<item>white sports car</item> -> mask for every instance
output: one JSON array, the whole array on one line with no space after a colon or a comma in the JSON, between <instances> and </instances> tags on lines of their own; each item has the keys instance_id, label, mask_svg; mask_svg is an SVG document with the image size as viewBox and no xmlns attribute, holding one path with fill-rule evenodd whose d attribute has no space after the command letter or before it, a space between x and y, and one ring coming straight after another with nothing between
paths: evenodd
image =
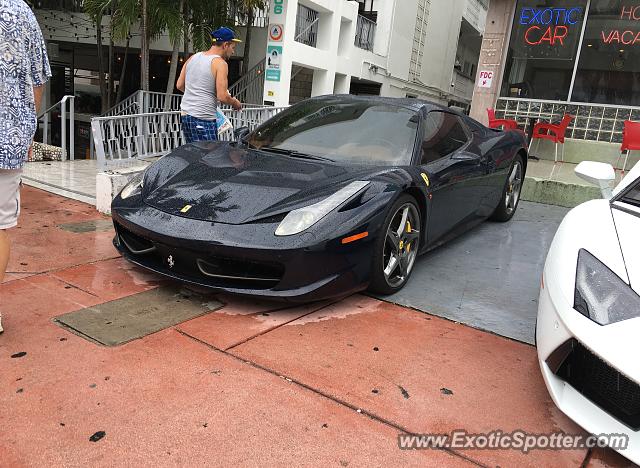
<instances>
[{"instance_id":1,"label":"white sports car","mask_svg":"<svg viewBox=\"0 0 640 468\"><path fill-rule=\"evenodd\" d=\"M536 329L536 342L539 362L544 380L554 402L562 411L591 434L625 434L629 436L628 447L619 452L636 463L640 463L640 163L635 166L612 192L614 172L610 164L583 162L575 169L579 176L599 185L605 198L584 203L570 211L561 223L548 252L542 278Z\"/></svg>"}]
</instances>

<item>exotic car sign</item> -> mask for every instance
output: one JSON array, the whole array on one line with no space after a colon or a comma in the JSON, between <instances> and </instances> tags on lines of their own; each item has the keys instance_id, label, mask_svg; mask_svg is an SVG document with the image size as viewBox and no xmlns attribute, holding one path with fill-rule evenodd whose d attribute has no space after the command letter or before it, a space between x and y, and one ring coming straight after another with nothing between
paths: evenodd
<instances>
[{"instance_id":1,"label":"exotic car sign","mask_svg":"<svg viewBox=\"0 0 640 468\"><path fill-rule=\"evenodd\" d=\"M573 3L562 1L551 2L529 1L519 1L513 33L514 37L512 44L516 58L524 58L533 59L537 58L570 60L574 59L585 15L585 2L577 1Z\"/></svg>"}]
</instances>

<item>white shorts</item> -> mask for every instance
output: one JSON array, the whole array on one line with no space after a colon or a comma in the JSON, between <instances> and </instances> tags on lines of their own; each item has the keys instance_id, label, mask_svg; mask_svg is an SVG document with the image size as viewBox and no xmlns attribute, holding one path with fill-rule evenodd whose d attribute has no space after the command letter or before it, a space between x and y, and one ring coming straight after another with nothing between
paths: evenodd
<instances>
[{"instance_id":1,"label":"white shorts","mask_svg":"<svg viewBox=\"0 0 640 468\"><path fill-rule=\"evenodd\" d=\"M16 226L20 212L20 187L22 170L8 170L0 169L0 230L11 228Z\"/></svg>"}]
</instances>

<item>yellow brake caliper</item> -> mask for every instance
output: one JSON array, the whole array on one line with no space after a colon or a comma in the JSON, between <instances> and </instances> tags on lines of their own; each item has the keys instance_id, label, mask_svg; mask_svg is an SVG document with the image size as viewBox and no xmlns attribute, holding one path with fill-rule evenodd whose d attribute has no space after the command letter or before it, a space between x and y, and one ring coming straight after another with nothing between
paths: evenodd
<instances>
[{"instance_id":1,"label":"yellow brake caliper","mask_svg":"<svg viewBox=\"0 0 640 468\"><path fill-rule=\"evenodd\" d=\"M411 233L412 232L411 225L409 220L407 220L407 233ZM409 253L411 248L411 242L407 242L406 247L406 252Z\"/></svg>"}]
</instances>

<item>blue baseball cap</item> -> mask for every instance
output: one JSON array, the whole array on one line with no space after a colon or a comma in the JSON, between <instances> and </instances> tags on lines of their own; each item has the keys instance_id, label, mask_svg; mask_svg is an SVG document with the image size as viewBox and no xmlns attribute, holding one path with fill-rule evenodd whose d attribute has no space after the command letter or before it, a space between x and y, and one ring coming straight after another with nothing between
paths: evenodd
<instances>
[{"instance_id":1,"label":"blue baseball cap","mask_svg":"<svg viewBox=\"0 0 640 468\"><path fill-rule=\"evenodd\" d=\"M213 40L220 42L242 42L241 40L236 38L235 32L231 29L226 27L221 27L211 33Z\"/></svg>"}]
</instances>

